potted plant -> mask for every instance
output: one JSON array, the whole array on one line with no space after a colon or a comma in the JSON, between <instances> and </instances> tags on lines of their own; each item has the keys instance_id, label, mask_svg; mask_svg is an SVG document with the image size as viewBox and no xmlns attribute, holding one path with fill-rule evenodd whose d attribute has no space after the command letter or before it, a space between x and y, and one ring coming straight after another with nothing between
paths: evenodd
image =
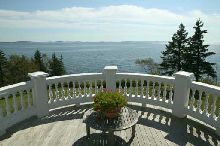
<instances>
[{"instance_id":1,"label":"potted plant","mask_svg":"<svg viewBox=\"0 0 220 146\"><path fill-rule=\"evenodd\" d=\"M104 90L106 91L100 92L94 96L94 102L93 106L94 110L98 112L103 116L108 118L112 118L116 117L120 114L121 108L127 105L127 98L121 93L116 91Z\"/></svg>"}]
</instances>

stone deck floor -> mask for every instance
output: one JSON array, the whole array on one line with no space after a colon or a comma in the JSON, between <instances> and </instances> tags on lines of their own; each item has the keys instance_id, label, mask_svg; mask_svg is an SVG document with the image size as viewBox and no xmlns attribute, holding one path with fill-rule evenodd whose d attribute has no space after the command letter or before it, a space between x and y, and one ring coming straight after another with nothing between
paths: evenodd
<instances>
[{"instance_id":1,"label":"stone deck floor","mask_svg":"<svg viewBox=\"0 0 220 146\"><path fill-rule=\"evenodd\" d=\"M39 119L34 117L25 121L14 126L9 129L6 135L0 137L0 145L3 146L87 146L106 145L106 135L96 130L91 129L91 139L89 140L86 136L86 130L85 125L82 121L83 113L92 107L87 105L78 107L74 106L55 110L50 112L49 116ZM195 145L199 146L220 145L220 138L214 134L214 130L203 125L199 123L186 118L180 119L173 117L170 113L166 112L156 109L150 108L146 108L135 106L131 106L131 108L135 109L139 112L140 116L139 122L136 126L136 136L132 139L130 139L131 135L131 129L124 131L119 132L115 132L115 138L118 142L117 145L136 146L151 146L182 145Z\"/></svg>"}]
</instances>

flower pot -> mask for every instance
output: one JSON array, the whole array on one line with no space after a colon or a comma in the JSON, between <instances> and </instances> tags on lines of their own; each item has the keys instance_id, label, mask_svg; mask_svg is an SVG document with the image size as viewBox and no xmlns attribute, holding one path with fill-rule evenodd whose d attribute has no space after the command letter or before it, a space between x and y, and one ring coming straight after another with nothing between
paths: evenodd
<instances>
[{"instance_id":1,"label":"flower pot","mask_svg":"<svg viewBox=\"0 0 220 146\"><path fill-rule=\"evenodd\" d=\"M105 117L110 119L115 118L120 115L121 109L122 108L117 107L119 108L117 108L113 110L111 110L104 112L105 116Z\"/></svg>"}]
</instances>

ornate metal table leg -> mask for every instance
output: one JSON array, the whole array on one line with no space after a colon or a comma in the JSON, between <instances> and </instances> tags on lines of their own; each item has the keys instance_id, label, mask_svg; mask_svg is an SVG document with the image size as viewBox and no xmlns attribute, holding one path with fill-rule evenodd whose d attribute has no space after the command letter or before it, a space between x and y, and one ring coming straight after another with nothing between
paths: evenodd
<instances>
[{"instance_id":1,"label":"ornate metal table leg","mask_svg":"<svg viewBox=\"0 0 220 146\"><path fill-rule=\"evenodd\" d=\"M86 127L87 137L90 138L90 128L87 124Z\"/></svg>"},{"instance_id":2,"label":"ornate metal table leg","mask_svg":"<svg viewBox=\"0 0 220 146\"><path fill-rule=\"evenodd\" d=\"M135 137L135 130L136 124L132 126L132 137Z\"/></svg>"},{"instance_id":3,"label":"ornate metal table leg","mask_svg":"<svg viewBox=\"0 0 220 146\"><path fill-rule=\"evenodd\" d=\"M114 140L114 131L113 130L109 130L108 139L108 146L114 146L115 141Z\"/></svg>"}]
</instances>

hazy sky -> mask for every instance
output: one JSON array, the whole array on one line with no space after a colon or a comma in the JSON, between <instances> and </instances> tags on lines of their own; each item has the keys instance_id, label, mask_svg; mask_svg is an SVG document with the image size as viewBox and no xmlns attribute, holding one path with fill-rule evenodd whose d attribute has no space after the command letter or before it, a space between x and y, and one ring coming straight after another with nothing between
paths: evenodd
<instances>
[{"instance_id":1,"label":"hazy sky","mask_svg":"<svg viewBox=\"0 0 220 146\"><path fill-rule=\"evenodd\" d=\"M200 18L205 23L204 28L208 30L208 34L205 36L205 40L210 43L220 42L220 0L35 0L0 0L0 42L7 41L165 41L170 40L171 36L178 29L178 25L182 22L185 26L190 35L194 32L193 27L196 20Z\"/></svg>"}]
</instances>

